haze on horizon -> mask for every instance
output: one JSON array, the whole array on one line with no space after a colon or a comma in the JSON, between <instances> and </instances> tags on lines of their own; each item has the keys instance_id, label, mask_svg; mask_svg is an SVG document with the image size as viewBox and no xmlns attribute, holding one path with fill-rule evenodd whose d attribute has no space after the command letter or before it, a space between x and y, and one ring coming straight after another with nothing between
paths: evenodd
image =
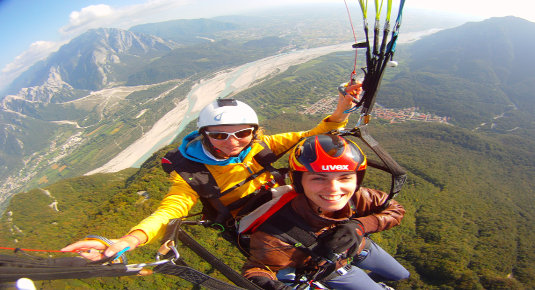
<instances>
[{"instance_id":1,"label":"haze on horizon","mask_svg":"<svg viewBox=\"0 0 535 290\"><path fill-rule=\"evenodd\" d=\"M5 0L0 2L0 27L4 28L2 32L4 41L11 44L3 47L3 52L0 56L0 91L6 87L19 75L36 62L45 58L68 41L92 28L109 27L126 29L139 24L177 19L208 18L224 15L252 13L265 9L299 4L326 3L335 4L344 7L344 1L308 0L278 0L268 1L228 0L224 1L212 0L117 0L104 2L91 0L58 1ZM410 0L405 3L405 11L413 9L426 9L431 11L463 16L470 20L480 20L491 17L512 15L535 21L535 14L532 9L527 8L525 1L515 0L509 1L505 4L501 2L478 0L469 1L453 0L446 3L442 1ZM353 13L360 12L357 1L346 0ZM373 2L369 1L368 11L374 11ZM397 11L396 4L393 10ZM344 14L339 17L348 17Z\"/></svg>"}]
</instances>

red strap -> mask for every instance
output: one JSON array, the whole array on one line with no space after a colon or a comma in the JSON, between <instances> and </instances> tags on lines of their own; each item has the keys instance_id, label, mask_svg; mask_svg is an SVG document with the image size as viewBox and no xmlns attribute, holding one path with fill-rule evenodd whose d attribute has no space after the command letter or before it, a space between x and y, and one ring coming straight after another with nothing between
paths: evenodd
<instances>
[{"instance_id":1,"label":"red strap","mask_svg":"<svg viewBox=\"0 0 535 290\"><path fill-rule=\"evenodd\" d=\"M244 232L248 232L249 231L252 233L256 231L259 226L275 213L286 204L293 199L299 194L294 191L292 191L287 193L280 197L280 199L261 216L258 218L253 222L249 226Z\"/></svg>"},{"instance_id":2,"label":"red strap","mask_svg":"<svg viewBox=\"0 0 535 290\"><path fill-rule=\"evenodd\" d=\"M0 247L0 249L5 250L12 250L16 251L17 250L26 251L43 252L72 252L76 253L78 251L70 251L54 250L50 250L34 249L20 248L4 247Z\"/></svg>"}]
</instances>

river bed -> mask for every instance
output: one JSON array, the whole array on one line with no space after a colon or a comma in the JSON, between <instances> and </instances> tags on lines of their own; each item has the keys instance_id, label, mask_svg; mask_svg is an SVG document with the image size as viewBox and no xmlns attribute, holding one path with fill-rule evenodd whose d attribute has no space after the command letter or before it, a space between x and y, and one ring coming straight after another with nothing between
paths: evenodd
<instances>
[{"instance_id":1,"label":"river bed","mask_svg":"<svg viewBox=\"0 0 535 290\"><path fill-rule=\"evenodd\" d=\"M254 84L259 84L255 81L286 71L290 66L297 65L327 54L339 51L352 51L351 43L342 44L295 51L269 57L216 73L211 77L200 81L194 86L185 99L180 102L170 111L154 124L152 128L141 137L100 168L90 171L86 175L105 172L115 172L132 167L138 167L157 150L171 143L189 122L197 117L200 110L215 99L229 96L249 88Z\"/></svg>"}]
</instances>

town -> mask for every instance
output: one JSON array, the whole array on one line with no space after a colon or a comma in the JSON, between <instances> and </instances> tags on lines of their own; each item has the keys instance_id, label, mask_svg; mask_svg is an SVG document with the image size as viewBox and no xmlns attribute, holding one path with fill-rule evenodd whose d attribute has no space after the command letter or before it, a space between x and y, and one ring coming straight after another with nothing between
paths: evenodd
<instances>
[{"instance_id":1,"label":"town","mask_svg":"<svg viewBox=\"0 0 535 290\"><path fill-rule=\"evenodd\" d=\"M417 107L412 107L400 109L388 109L376 103L372 112L372 116L384 120L388 121L391 123L398 123L411 120L416 121L433 122L448 123L450 117L443 117L428 113L424 113L418 112L419 108ZM314 104L305 108L302 114L327 114L333 111L337 102L337 98L330 96L329 97L323 98Z\"/></svg>"}]
</instances>

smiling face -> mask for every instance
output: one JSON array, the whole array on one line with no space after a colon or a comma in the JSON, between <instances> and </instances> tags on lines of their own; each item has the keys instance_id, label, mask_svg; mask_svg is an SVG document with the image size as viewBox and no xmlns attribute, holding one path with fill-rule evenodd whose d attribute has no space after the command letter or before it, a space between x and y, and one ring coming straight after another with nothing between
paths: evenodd
<instances>
[{"instance_id":1,"label":"smiling face","mask_svg":"<svg viewBox=\"0 0 535 290\"><path fill-rule=\"evenodd\" d=\"M227 158L229 157L236 156L244 149L249 145L253 138L252 130L250 135L242 138L237 138L231 135L226 139L215 139L209 136L208 138L210 142L216 149L220 150L223 156ZM248 128L252 128L251 125L244 124L242 125L230 125L212 126L206 127L206 132L234 133ZM239 132L236 134L240 136Z\"/></svg>"},{"instance_id":2,"label":"smiling face","mask_svg":"<svg viewBox=\"0 0 535 290\"><path fill-rule=\"evenodd\" d=\"M311 203L314 209L320 209L323 214L331 213L342 209L348 202L357 188L357 177L355 172L332 172L328 173L322 172L303 172L302 179L302 184L304 193Z\"/></svg>"}]
</instances>

